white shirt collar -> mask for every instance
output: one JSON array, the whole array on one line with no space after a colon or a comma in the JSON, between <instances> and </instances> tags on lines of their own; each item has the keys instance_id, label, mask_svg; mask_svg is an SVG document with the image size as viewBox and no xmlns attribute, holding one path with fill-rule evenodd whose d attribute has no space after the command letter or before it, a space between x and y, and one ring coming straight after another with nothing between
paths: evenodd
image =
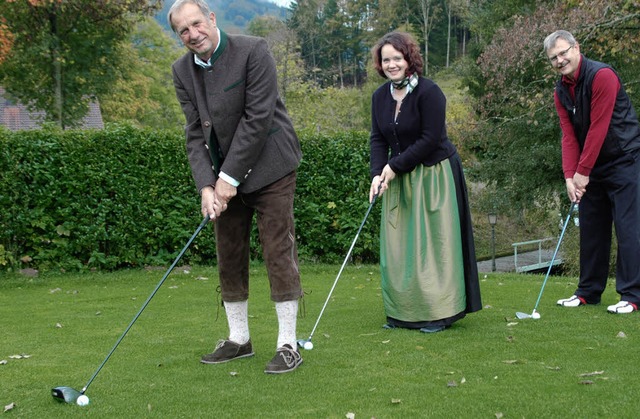
<instances>
[{"instance_id":1,"label":"white shirt collar","mask_svg":"<svg viewBox=\"0 0 640 419\"><path fill-rule=\"evenodd\" d=\"M211 59L220 45L221 36L220 33L220 29L216 28L217 33L218 37L218 42L211 56L206 62L198 57L198 56L194 54L194 60L195 64L203 68L207 69L211 67Z\"/></svg>"}]
</instances>

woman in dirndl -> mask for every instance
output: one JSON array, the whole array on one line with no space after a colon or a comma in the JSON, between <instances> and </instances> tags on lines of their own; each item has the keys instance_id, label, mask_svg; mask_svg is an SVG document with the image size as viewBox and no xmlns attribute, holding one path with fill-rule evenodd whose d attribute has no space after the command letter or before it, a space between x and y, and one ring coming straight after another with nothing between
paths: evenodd
<instances>
[{"instance_id":1,"label":"woman in dirndl","mask_svg":"<svg viewBox=\"0 0 640 419\"><path fill-rule=\"evenodd\" d=\"M387 80L372 96L372 124L370 141L371 163L370 203L378 195L382 202L382 215L380 236L380 262L382 295L386 318L384 327L417 329L426 333L443 331L466 315L482 308L468 195L461 160L454 145L447 136L446 123L446 99L442 91L432 80L422 77L423 62L418 45L410 35L400 32L390 32L372 48L373 62L378 73Z\"/></svg>"}]
</instances>

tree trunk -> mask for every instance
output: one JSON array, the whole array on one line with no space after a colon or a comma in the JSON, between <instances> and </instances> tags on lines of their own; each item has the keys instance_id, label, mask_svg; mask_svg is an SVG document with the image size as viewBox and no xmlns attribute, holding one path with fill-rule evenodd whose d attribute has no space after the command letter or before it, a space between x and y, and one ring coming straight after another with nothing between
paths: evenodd
<instances>
[{"instance_id":1,"label":"tree trunk","mask_svg":"<svg viewBox=\"0 0 640 419\"><path fill-rule=\"evenodd\" d=\"M64 128L63 123L62 110L63 106L62 91L62 74L60 58L60 50L57 20L57 6L55 2L52 2L49 14L49 19L51 27L51 55L53 70L54 92L54 119L61 128Z\"/></svg>"},{"instance_id":2,"label":"tree trunk","mask_svg":"<svg viewBox=\"0 0 640 419\"><path fill-rule=\"evenodd\" d=\"M424 48L424 58L423 56L424 64L423 75L428 75L429 59L429 49L428 42L429 44L430 22L430 12L431 0L421 0L421 9L423 20L423 38L425 47Z\"/></svg>"},{"instance_id":3,"label":"tree trunk","mask_svg":"<svg viewBox=\"0 0 640 419\"><path fill-rule=\"evenodd\" d=\"M338 60L338 71L340 82L340 88L343 89L344 87L344 81L343 68L342 59L340 51L337 52Z\"/></svg>"},{"instance_id":4,"label":"tree trunk","mask_svg":"<svg viewBox=\"0 0 640 419\"><path fill-rule=\"evenodd\" d=\"M450 64L450 55L451 33L451 4L449 4L447 8L448 19L447 40L446 64L446 68L449 68Z\"/></svg>"},{"instance_id":5,"label":"tree trunk","mask_svg":"<svg viewBox=\"0 0 640 419\"><path fill-rule=\"evenodd\" d=\"M462 56L465 56L466 54L466 42L467 32L465 28L463 28L463 32L462 47Z\"/></svg>"}]
</instances>

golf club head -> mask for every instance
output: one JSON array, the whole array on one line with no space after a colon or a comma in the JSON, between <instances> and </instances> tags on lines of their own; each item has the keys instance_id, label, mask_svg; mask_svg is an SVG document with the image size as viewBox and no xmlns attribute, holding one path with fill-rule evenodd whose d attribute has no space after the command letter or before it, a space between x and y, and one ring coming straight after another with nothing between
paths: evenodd
<instances>
[{"instance_id":1,"label":"golf club head","mask_svg":"<svg viewBox=\"0 0 640 419\"><path fill-rule=\"evenodd\" d=\"M523 312L516 312L516 317L519 319L524 319L531 318L531 315Z\"/></svg>"},{"instance_id":2,"label":"golf club head","mask_svg":"<svg viewBox=\"0 0 640 419\"><path fill-rule=\"evenodd\" d=\"M75 404L78 398L82 393L70 387L64 386L59 386L61 387L56 387L52 389L52 395L57 401Z\"/></svg>"},{"instance_id":3,"label":"golf club head","mask_svg":"<svg viewBox=\"0 0 640 419\"><path fill-rule=\"evenodd\" d=\"M309 341L307 340L309 339L298 339L297 342L297 346L300 348L304 348L304 344Z\"/></svg>"}]
</instances>

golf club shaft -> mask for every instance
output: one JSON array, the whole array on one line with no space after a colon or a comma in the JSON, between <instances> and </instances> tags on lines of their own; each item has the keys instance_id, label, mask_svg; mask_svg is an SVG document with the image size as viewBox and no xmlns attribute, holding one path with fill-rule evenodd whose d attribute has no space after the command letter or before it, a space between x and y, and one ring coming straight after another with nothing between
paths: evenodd
<instances>
[{"instance_id":1,"label":"golf club shaft","mask_svg":"<svg viewBox=\"0 0 640 419\"><path fill-rule=\"evenodd\" d=\"M374 195L372 201L369 206L362 222L344 260L342 265L332 286L321 310L313 328L309 336L308 341L312 341L311 340L314 334L325 310L327 306L331 296L344 269L348 261L356 243L362 229L376 201L380 191L382 183L378 188L378 192Z\"/></svg>"},{"instance_id":2,"label":"golf club shaft","mask_svg":"<svg viewBox=\"0 0 640 419\"><path fill-rule=\"evenodd\" d=\"M176 265L196 237L209 221L209 217L207 214L196 230L171 265L155 288L144 303L110 351L103 361L80 392L84 394L90 385L109 359L128 332L137 320L143 311L157 292Z\"/></svg>"},{"instance_id":3,"label":"golf club shaft","mask_svg":"<svg viewBox=\"0 0 640 419\"><path fill-rule=\"evenodd\" d=\"M535 305L533 311L536 311L546 284L561 244L562 240L576 205L576 203L572 202L566 219L564 224L560 235L553 255L551 260L544 280L538 297Z\"/></svg>"}]
</instances>

